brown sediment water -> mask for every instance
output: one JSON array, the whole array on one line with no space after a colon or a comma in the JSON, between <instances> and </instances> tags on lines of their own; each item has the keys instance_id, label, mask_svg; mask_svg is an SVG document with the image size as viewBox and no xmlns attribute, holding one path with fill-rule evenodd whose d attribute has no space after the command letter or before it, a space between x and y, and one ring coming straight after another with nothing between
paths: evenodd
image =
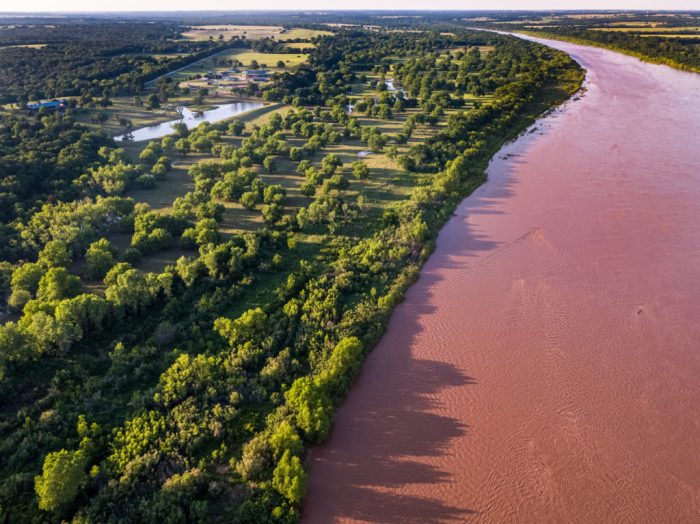
<instances>
[{"instance_id":1,"label":"brown sediment water","mask_svg":"<svg viewBox=\"0 0 700 524\"><path fill-rule=\"evenodd\" d=\"M588 70L586 92L540 121L525 135L499 152L490 165L488 182L466 199L440 233L437 248L392 317L385 336L370 355L337 418L329 442L312 451L310 487L303 518L308 523L355 522L700 522L700 75L674 70L601 49L543 40L573 56Z\"/></svg>"}]
</instances>

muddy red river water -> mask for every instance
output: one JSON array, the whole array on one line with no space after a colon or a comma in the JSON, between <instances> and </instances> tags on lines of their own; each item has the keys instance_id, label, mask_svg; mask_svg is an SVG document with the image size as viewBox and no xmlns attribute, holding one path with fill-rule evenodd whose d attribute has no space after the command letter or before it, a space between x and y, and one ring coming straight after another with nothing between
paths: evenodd
<instances>
[{"instance_id":1,"label":"muddy red river water","mask_svg":"<svg viewBox=\"0 0 700 524\"><path fill-rule=\"evenodd\" d=\"M339 411L329 442L312 451L310 489L304 512L305 522L630 522L700 522L700 75L670 69L604 50L558 42L548 43L573 55L588 71L585 93L537 123L530 132L503 149L491 163L488 182L465 200L440 234L436 251L393 315L387 333L368 358L350 395Z\"/></svg>"}]
</instances>

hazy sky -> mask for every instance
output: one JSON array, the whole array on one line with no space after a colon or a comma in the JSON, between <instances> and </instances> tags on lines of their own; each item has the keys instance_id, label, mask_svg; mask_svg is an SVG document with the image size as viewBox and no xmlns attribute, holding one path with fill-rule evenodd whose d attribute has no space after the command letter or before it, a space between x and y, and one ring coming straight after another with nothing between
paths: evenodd
<instances>
[{"instance_id":1,"label":"hazy sky","mask_svg":"<svg viewBox=\"0 0 700 524\"><path fill-rule=\"evenodd\" d=\"M241 10L276 9L295 10L312 9L316 10L343 9L457 9L461 10L478 9L650 9L680 10L700 9L700 0L452 0L276 0L256 0L252 1L232 0L25 0L21 1L1 0L0 5L0 12L12 11L17 12L40 11L46 12L69 11L128 11L161 10L167 11L188 10Z\"/></svg>"}]
</instances>

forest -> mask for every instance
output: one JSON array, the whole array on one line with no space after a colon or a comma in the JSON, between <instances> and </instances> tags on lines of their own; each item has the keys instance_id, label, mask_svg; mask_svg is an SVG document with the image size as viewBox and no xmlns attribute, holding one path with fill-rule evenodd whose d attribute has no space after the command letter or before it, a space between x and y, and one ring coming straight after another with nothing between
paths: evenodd
<instances>
[{"instance_id":1,"label":"forest","mask_svg":"<svg viewBox=\"0 0 700 524\"><path fill-rule=\"evenodd\" d=\"M144 82L220 49L247 45L262 53L286 52L278 39L188 42L179 37L187 25L180 20L119 23L102 20L62 22L49 32L22 25L2 33L3 44L46 44L45 48L0 49L7 106L0 115L0 386L0 519L4 522L296 522L300 517L308 473L306 451L330 435L335 409L386 326L389 316L429 255L439 230L461 199L481 184L490 157L544 112L569 98L582 85L583 69L562 52L507 36L471 30L440 15L383 27L356 14L359 24L307 38L308 61L280 69L247 94L267 104L262 111L192 128L175 124L172 135L142 143L115 140L96 122L79 121L80 107L161 95L165 81L148 88ZM61 96L74 100L64 112L27 113L14 103ZM156 208L149 197L185 180L167 207ZM186 49L187 54L170 61L143 55ZM292 24L309 29L330 29L322 18ZM289 27L282 14L265 22Z\"/></svg>"}]
</instances>

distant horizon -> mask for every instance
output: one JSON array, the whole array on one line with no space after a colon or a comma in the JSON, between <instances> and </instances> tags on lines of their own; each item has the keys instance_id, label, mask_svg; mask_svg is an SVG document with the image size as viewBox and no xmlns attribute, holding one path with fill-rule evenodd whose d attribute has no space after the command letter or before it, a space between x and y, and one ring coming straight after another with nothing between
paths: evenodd
<instances>
[{"instance_id":1,"label":"distant horizon","mask_svg":"<svg viewBox=\"0 0 700 524\"><path fill-rule=\"evenodd\" d=\"M292 12L311 11L315 12L356 11L431 12L451 11L462 12L483 12L506 11L514 12L551 11L611 12L615 11L700 12L697 0L678 0L666 2L655 0L619 0L614 6L605 0L579 0L580 5L561 6L561 0L533 0L529 2L522 0L497 0L492 7L486 9L479 5L471 7L460 0L435 0L431 9L425 9L423 0L359 0L351 2L330 2L322 0L302 0L296 3L295 7L290 9L287 2L283 0L259 0L257 9L231 7L229 2L221 0L201 0L197 3L202 7L194 9L190 7L192 3L185 0L151 0L149 9L143 9L144 2L140 0L103 0L97 9L91 0L65 0L61 3L62 7L57 9L55 0L29 0L21 4L21 9L0 9L0 15L43 14L94 14L125 13L142 14L167 12L178 13L190 13L217 12L221 13ZM328 3L335 5L329 8Z\"/></svg>"}]
</instances>

